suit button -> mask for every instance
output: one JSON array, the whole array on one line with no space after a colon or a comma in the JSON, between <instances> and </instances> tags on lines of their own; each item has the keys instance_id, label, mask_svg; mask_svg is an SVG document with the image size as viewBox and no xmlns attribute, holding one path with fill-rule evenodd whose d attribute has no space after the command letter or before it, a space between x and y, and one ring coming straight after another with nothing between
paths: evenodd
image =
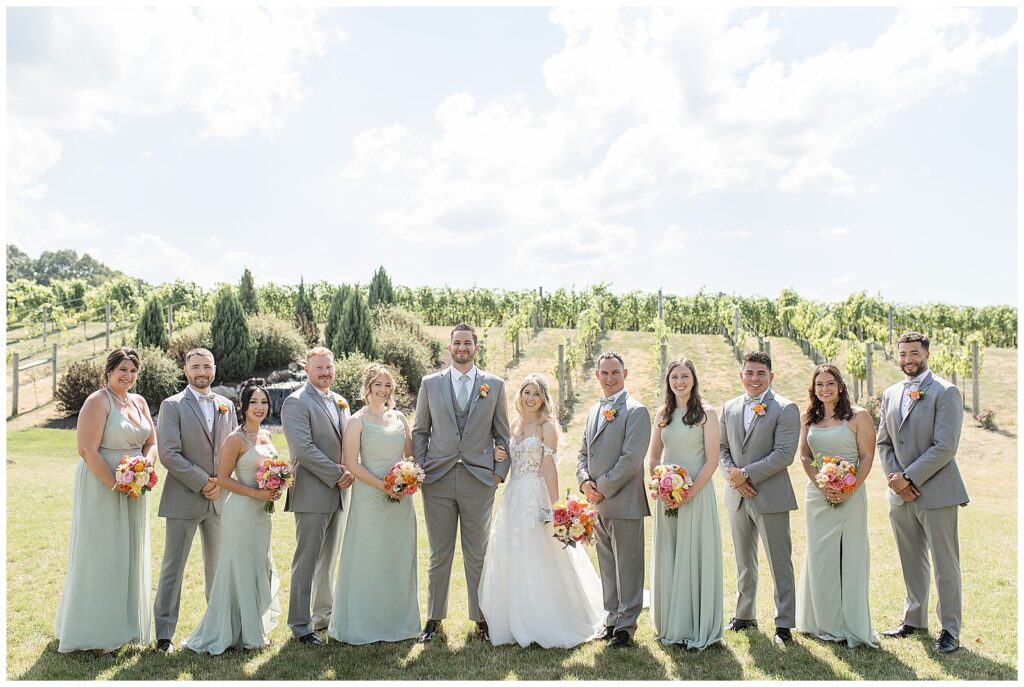
<instances>
[{"instance_id":1,"label":"suit button","mask_svg":"<svg viewBox=\"0 0 1024 687\"><path fill-rule=\"evenodd\" d=\"M899 444L904 445L904 440L900 440Z\"/></svg>"},{"instance_id":2,"label":"suit button","mask_svg":"<svg viewBox=\"0 0 1024 687\"><path fill-rule=\"evenodd\" d=\"M741 450L742 454L746 454L746 450L744 449Z\"/></svg>"}]
</instances>

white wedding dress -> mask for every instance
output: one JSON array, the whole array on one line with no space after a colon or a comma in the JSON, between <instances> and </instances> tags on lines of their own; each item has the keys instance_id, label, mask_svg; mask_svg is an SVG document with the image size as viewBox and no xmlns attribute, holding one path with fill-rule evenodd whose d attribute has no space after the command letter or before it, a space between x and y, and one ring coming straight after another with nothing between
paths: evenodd
<instances>
[{"instance_id":1,"label":"white wedding dress","mask_svg":"<svg viewBox=\"0 0 1024 687\"><path fill-rule=\"evenodd\" d=\"M557 464L557 457L538 437L530 436L520 444L510 441L510 476L490 532L479 590L480 607L487 621L491 642L496 645L517 643L524 648L534 642L545 648L557 647L570 648L595 637L603 628L604 613L601 582L583 546L564 548L553 536L552 524L541 522L541 510L551 506L547 489L540 468L544 455L551 456Z\"/></svg>"}]
</instances>

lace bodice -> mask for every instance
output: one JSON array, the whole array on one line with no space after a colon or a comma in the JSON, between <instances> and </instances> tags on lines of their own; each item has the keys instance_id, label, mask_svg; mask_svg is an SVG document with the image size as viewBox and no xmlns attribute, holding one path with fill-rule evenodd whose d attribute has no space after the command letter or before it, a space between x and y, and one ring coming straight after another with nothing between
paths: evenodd
<instances>
[{"instance_id":1,"label":"lace bodice","mask_svg":"<svg viewBox=\"0 0 1024 687\"><path fill-rule=\"evenodd\" d=\"M557 465L559 459L553 450L543 443L539 437L532 435L524 439L521 443L517 443L514 437L510 438L510 457L512 461L510 474L513 479L529 475L536 476L540 474L541 463L544 456L551 456Z\"/></svg>"}]
</instances>

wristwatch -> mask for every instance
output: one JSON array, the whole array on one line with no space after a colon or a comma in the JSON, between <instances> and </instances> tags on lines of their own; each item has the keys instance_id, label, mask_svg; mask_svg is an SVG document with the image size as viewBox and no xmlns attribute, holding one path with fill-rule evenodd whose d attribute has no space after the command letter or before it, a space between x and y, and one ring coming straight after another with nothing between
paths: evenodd
<instances>
[{"instance_id":1,"label":"wristwatch","mask_svg":"<svg viewBox=\"0 0 1024 687\"><path fill-rule=\"evenodd\" d=\"M906 473L907 472L903 472L901 475L903 479L913 486L913 482Z\"/></svg>"},{"instance_id":2,"label":"wristwatch","mask_svg":"<svg viewBox=\"0 0 1024 687\"><path fill-rule=\"evenodd\" d=\"M744 478L745 479L749 480L749 477L745 468L740 468L740 472L741 474Z\"/></svg>"}]
</instances>

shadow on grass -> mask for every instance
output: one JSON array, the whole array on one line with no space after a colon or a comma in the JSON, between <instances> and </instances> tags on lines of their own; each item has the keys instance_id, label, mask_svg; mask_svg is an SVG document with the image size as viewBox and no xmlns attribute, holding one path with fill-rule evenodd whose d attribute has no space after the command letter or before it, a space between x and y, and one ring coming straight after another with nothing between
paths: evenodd
<instances>
[{"instance_id":1,"label":"shadow on grass","mask_svg":"<svg viewBox=\"0 0 1024 687\"><path fill-rule=\"evenodd\" d=\"M743 667L733 651L723 642L717 642L700 651L690 651L680 644L662 645L659 640L658 646L662 655L674 665L678 679L687 680L743 680Z\"/></svg>"},{"instance_id":2,"label":"shadow on grass","mask_svg":"<svg viewBox=\"0 0 1024 687\"><path fill-rule=\"evenodd\" d=\"M819 658L810 651L805 644L816 640L797 635L794 642L783 647L774 644L774 628L768 633L758 630L745 632L749 643L748 650L754 664L758 668L770 679L801 680L834 680L843 679L833 668L830 663Z\"/></svg>"}]
</instances>

